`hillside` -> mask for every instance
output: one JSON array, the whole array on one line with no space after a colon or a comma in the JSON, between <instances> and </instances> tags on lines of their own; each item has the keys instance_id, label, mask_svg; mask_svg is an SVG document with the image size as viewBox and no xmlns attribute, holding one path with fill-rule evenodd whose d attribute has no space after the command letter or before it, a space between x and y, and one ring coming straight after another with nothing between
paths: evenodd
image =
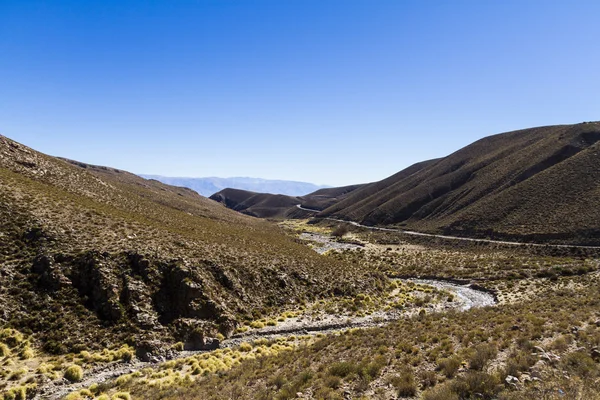
<instances>
[{"instance_id":1,"label":"hillside","mask_svg":"<svg viewBox=\"0 0 600 400\"><path fill-rule=\"evenodd\" d=\"M422 231L462 236L504 238L523 240L569 242L600 245L600 212L597 206L600 201L600 122L571 125L551 126L520 130L486 137L444 158L415 165L381 181L363 187L320 213L318 217L331 217L356 221L368 225L394 225Z\"/></svg>"},{"instance_id":2,"label":"hillside","mask_svg":"<svg viewBox=\"0 0 600 400\"><path fill-rule=\"evenodd\" d=\"M202 347L207 336L229 335L242 319L253 319L275 306L329 295L370 290L378 285L379 278L370 276L353 265L321 257L282 233L279 228L267 222L236 213L190 190L144 179L124 171L50 157L0 135L0 304L0 326L14 328L32 337L46 351L55 353L105 347L125 343L136 346L155 339L166 342L180 341L193 348Z\"/></svg>"},{"instance_id":3,"label":"hillside","mask_svg":"<svg viewBox=\"0 0 600 400\"><path fill-rule=\"evenodd\" d=\"M206 197L227 188L231 188L264 193L288 195L289 196L301 196L326 187L304 182L281 180L272 180L256 178L240 177L225 178L213 177L201 177L197 178L177 177L169 177L157 175L150 175L140 174L141 178L152 179L170 185L186 187L191 189Z\"/></svg>"},{"instance_id":4,"label":"hillside","mask_svg":"<svg viewBox=\"0 0 600 400\"><path fill-rule=\"evenodd\" d=\"M349 194L364 185L353 185L339 188L327 188L318 190L305 196L295 196L277 195L266 193L259 193L243 190L228 188L211 195L210 199L218 202L233 210L249 215L260 218L305 218L313 216L315 212L308 212L297 207L299 205L307 209L322 210L346 198Z\"/></svg>"}]
</instances>

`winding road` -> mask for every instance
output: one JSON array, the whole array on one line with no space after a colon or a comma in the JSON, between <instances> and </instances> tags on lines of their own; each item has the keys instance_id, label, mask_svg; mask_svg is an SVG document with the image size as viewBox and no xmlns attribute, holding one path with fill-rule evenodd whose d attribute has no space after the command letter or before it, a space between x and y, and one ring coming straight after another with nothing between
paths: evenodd
<instances>
[{"instance_id":1,"label":"winding road","mask_svg":"<svg viewBox=\"0 0 600 400\"><path fill-rule=\"evenodd\" d=\"M458 241L462 241L486 243L516 246L546 247L559 248L569 248L592 249L600 249L600 246L584 246L580 245L558 244L526 243L485 239L460 237L425 233L395 228L387 228L363 225L357 222L325 217L321 219L350 224L354 226L372 230L402 233L409 235L425 237L438 238ZM320 210L305 208L299 204L295 206L302 210L315 213L320 213Z\"/></svg>"}]
</instances>

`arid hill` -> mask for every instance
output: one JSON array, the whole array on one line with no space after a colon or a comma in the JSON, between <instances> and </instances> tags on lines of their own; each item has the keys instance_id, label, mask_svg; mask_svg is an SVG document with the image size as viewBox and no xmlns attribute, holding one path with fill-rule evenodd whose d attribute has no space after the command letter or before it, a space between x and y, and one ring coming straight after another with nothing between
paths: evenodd
<instances>
[{"instance_id":1,"label":"arid hill","mask_svg":"<svg viewBox=\"0 0 600 400\"><path fill-rule=\"evenodd\" d=\"M323 210L347 197L353 191L364 185L353 185L344 187L321 189L305 196L298 197L265 193L257 193L249 191L228 188L212 195L210 199L223 204L228 208L249 215L260 218L305 218L314 216L315 212L308 212L299 208L298 205L311 210Z\"/></svg>"},{"instance_id":2,"label":"arid hill","mask_svg":"<svg viewBox=\"0 0 600 400\"><path fill-rule=\"evenodd\" d=\"M255 318L277 305L334 294L353 293L376 287L380 281L350 264L322 257L282 233L279 228L267 222L236 213L190 190L143 179L127 172L47 156L0 135L0 324L34 336L47 351L57 353L104 347L125 342L134 345L153 339L181 341L192 347L202 346L204 336L228 335L243 318Z\"/></svg>"},{"instance_id":3,"label":"arid hill","mask_svg":"<svg viewBox=\"0 0 600 400\"><path fill-rule=\"evenodd\" d=\"M550 126L527 129L490 136L480 140L444 158L411 167L382 181L365 186L320 213L318 217L331 217L356 221L369 225L394 225L422 231L463 236L505 238L520 240L551 241L585 244L600 244L600 164L600 122L571 125Z\"/></svg>"}]
</instances>

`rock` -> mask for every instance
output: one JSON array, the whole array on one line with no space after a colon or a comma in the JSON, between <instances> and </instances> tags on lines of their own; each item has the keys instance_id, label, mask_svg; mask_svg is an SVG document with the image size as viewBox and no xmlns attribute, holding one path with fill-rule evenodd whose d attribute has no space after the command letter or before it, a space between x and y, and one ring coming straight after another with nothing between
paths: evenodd
<instances>
[{"instance_id":1,"label":"rock","mask_svg":"<svg viewBox=\"0 0 600 400\"><path fill-rule=\"evenodd\" d=\"M188 318L181 318L174 322L177 338L184 343L184 349L189 351L208 350L213 350L219 348L220 344L219 340L215 338L206 336L206 332L213 329L213 325L206 321L202 321Z\"/></svg>"},{"instance_id":2,"label":"rock","mask_svg":"<svg viewBox=\"0 0 600 400\"><path fill-rule=\"evenodd\" d=\"M528 374L524 373L520 375L520 380L524 383L531 382L531 376Z\"/></svg>"},{"instance_id":3,"label":"rock","mask_svg":"<svg viewBox=\"0 0 600 400\"><path fill-rule=\"evenodd\" d=\"M576 326L572 326L574 327L570 327L572 328L570 329L571 333L576 334L579 332L580 328Z\"/></svg>"},{"instance_id":4,"label":"rock","mask_svg":"<svg viewBox=\"0 0 600 400\"><path fill-rule=\"evenodd\" d=\"M534 350L536 350L536 352L544 354L546 352L542 347L538 346L534 346Z\"/></svg>"},{"instance_id":5,"label":"rock","mask_svg":"<svg viewBox=\"0 0 600 400\"><path fill-rule=\"evenodd\" d=\"M53 257L48 255L41 255L36 257L31 268L32 272L38 275L38 284L44 289L53 291L57 290L65 283L66 279L55 266L55 261Z\"/></svg>"},{"instance_id":6,"label":"rock","mask_svg":"<svg viewBox=\"0 0 600 400\"><path fill-rule=\"evenodd\" d=\"M136 349L136 355L141 361L148 362L156 362L158 355L165 352L162 342L155 340L143 340L137 344Z\"/></svg>"},{"instance_id":7,"label":"rock","mask_svg":"<svg viewBox=\"0 0 600 400\"><path fill-rule=\"evenodd\" d=\"M94 307L100 318L111 321L118 321L124 314L124 308L120 302L120 286L121 282L114 272L115 268L105 264L106 260L97 252L91 251L82 256L81 258L75 261L75 266L71 272L70 277L72 283L79 291L81 295L88 296L91 300Z\"/></svg>"},{"instance_id":8,"label":"rock","mask_svg":"<svg viewBox=\"0 0 600 400\"><path fill-rule=\"evenodd\" d=\"M516 377L511 375L509 375L505 378L505 382L510 385L517 385L515 384L519 382L519 379Z\"/></svg>"},{"instance_id":9,"label":"rock","mask_svg":"<svg viewBox=\"0 0 600 400\"><path fill-rule=\"evenodd\" d=\"M598 347L594 347L591 351L591 357L596 361L600 360L600 349Z\"/></svg>"}]
</instances>

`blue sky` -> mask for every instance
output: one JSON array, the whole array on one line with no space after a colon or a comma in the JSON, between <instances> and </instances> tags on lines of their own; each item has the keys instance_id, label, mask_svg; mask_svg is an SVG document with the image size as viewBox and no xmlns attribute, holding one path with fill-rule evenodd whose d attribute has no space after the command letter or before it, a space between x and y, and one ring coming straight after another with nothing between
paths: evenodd
<instances>
[{"instance_id":1,"label":"blue sky","mask_svg":"<svg viewBox=\"0 0 600 400\"><path fill-rule=\"evenodd\" d=\"M0 1L0 133L46 153L142 173L176 176L247 176L340 185L379 180L415 162L446 155L482 137L496 133L533 126L600 120L599 25L600 1L512 1L342 0L50 1Z\"/></svg>"}]
</instances>

